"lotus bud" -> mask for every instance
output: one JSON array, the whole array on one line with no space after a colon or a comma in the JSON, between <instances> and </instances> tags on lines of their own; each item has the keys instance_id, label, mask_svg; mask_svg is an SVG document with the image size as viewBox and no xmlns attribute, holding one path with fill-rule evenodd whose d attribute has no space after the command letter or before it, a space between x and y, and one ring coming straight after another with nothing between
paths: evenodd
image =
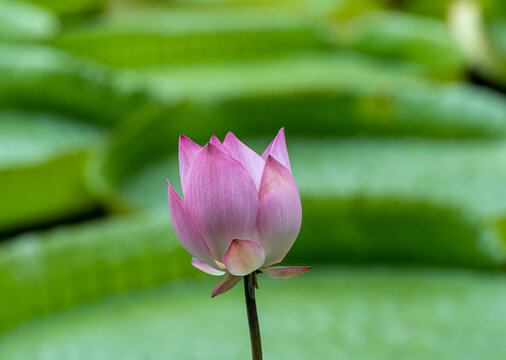
<instances>
[{"instance_id":1,"label":"lotus bud","mask_svg":"<svg viewBox=\"0 0 506 360\"><path fill-rule=\"evenodd\" d=\"M167 180L170 217L177 237L185 249L193 256L192 265L208 274L224 276L213 291L212 297L231 289L243 276L259 271L273 278L284 279L307 272L311 267L302 267L271 266L282 261L292 246L299 233L302 215L300 196L292 173L283 129L282 128L261 156L240 141L233 133L229 132L222 143L214 135L204 148L182 135L179 140L179 157L180 175L184 202Z\"/></svg>"}]
</instances>

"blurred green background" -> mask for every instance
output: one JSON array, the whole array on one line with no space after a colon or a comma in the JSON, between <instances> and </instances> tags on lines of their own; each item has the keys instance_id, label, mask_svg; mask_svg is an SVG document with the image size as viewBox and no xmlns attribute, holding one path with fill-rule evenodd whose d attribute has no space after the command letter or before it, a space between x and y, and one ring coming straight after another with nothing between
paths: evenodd
<instances>
[{"instance_id":1,"label":"blurred green background","mask_svg":"<svg viewBox=\"0 0 506 360\"><path fill-rule=\"evenodd\" d=\"M181 248L171 228L166 200L166 177L178 186L177 141L181 132L203 145L213 133L222 138L230 130L260 153L281 127L285 127L292 168L304 203L302 232L283 264L314 266L310 274L280 282L261 277L257 298L266 359L506 360L506 115L506 2L502 0L43 0L22 1L0 0L0 360L248 359L249 343L241 286L212 300L208 297L218 278L204 276L190 265L191 256Z\"/></svg>"}]
</instances>

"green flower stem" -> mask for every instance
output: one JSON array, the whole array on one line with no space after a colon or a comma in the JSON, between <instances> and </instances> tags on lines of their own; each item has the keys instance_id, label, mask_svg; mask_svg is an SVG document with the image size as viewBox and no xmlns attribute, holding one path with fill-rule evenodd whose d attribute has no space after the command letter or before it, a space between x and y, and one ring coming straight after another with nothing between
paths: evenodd
<instances>
[{"instance_id":1,"label":"green flower stem","mask_svg":"<svg viewBox=\"0 0 506 360\"><path fill-rule=\"evenodd\" d=\"M255 294L255 287L257 287L256 280L256 273L251 273L251 274L244 276L244 284L245 296L248 320L250 335L252 356L252 360L262 360L262 350L261 341L260 330L256 305Z\"/></svg>"}]
</instances>

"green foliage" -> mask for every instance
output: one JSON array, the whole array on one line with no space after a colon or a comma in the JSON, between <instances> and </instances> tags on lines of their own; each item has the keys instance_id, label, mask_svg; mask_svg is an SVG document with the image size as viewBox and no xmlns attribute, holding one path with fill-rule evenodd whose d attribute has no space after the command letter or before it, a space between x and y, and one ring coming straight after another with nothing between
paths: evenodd
<instances>
[{"instance_id":1,"label":"green foliage","mask_svg":"<svg viewBox=\"0 0 506 360\"><path fill-rule=\"evenodd\" d=\"M14 41L25 40L44 40L55 36L60 29L60 23L57 17L50 12L44 9L34 5L20 1L2 0L0 3L0 40L10 40Z\"/></svg>"},{"instance_id":2,"label":"green foliage","mask_svg":"<svg viewBox=\"0 0 506 360\"><path fill-rule=\"evenodd\" d=\"M503 185L506 180L506 173L501 165L506 159L506 147L504 142L423 140L361 140L296 143L291 146L292 165L303 200L305 215L300 239L318 238L319 242L301 241L298 250L292 251L293 263L302 255L325 261L335 257L343 261L429 263L444 265L501 268L506 260L506 238L497 229L498 224L504 221L506 214L506 198Z\"/></svg>"},{"instance_id":3,"label":"green foliage","mask_svg":"<svg viewBox=\"0 0 506 360\"><path fill-rule=\"evenodd\" d=\"M199 274L190 264L191 257L181 248L170 227L166 212L119 216L75 226L60 227L53 230L30 233L22 235L3 245L0 252L0 293L10 295L0 297L0 331L28 318L102 298L108 295L132 289L163 283L170 280Z\"/></svg>"},{"instance_id":4,"label":"green foliage","mask_svg":"<svg viewBox=\"0 0 506 360\"><path fill-rule=\"evenodd\" d=\"M76 14L89 12L101 10L104 6L106 0L28 0L28 1L46 8L54 12L59 15L76 15Z\"/></svg>"},{"instance_id":5,"label":"green foliage","mask_svg":"<svg viewBox=\"0 0 506 360\"><path fill-rule=\"evenodd\" d=\"M409 360L417 358L440 360L478 359L486 354L487 359L503 359L506 355L503 344L506 295L505 279L501 275L419 270L403 270L379 269L357 270L328 268L323 270L315 269L299 278L284 281L270 280L260 274L260 289L257 294L265 355L275 359L348 359ZM249 343L241 284L228 293L211 301L208 293L217 279L209 278L201 281L179 282L148 291L131 293L42 318L7 332L0 340L4 360L35 358L41 354L56 359L152 359L246 359L249 355Z\"/></svg>"},{"instance_id":6,"label":"green foliage","mask_svg":"<svg viewBox=\"0 0 506 360\"><path fill-rule=\"evenodd\" d=\"M94 63L77 58L63 51L42 45L0 44L0 107L16 107L56 113L103 126L110 126L120 120L124 114L135 108L140 100L138 96L117 91L113 89L114 79L111 72L104 68Z\"/></svg>"},{"instance_id":7,"label":"green foliage","mask_svg":"<svg viewBox=\"0 0 506 360\"><path fill-rule=\"evenodd\" d=\"M489 29L492 41L495 46L500 54L502 59L506 62L506 48L506 19L501 21L495 21L490 23Z\"/></svg>"},{"instance_id":8,"label":"green foliage","mask_svg":"<svg viewBox=\"0 0 506 360\"><path fill-rule=\"evenodd\" d=\"M182 10L165 11L130 11L104 17L90 24L66 33L53 42L57 46L78 54L115 67L136 67L154 65L229 60L238 60L276 56L310 49L329 48L318 23L313 23L300 16L266 11L249 12L239 11L196 11Z\"/></svg>"},{"instance_id":9,"label":"green foliage","mask_svg":"<svg viewBox=\"0 0 506 360\"><path fill-rule=\"evenodd\" d=\"M90 126L52 115L0 110L0 188L2 192L2 200L0 204L0 230L19 229L28 224L33 225L57 220L88 211L93 207L93 201L84 184L84 165L90 145L95 144L102 136L101 132Z\"/></svg>"},{"instance_id":10,"label":"green foliage","mask_svg":"<svg viewBox=\"0 0 506 360\"><path fill-rule=\"evenodd\" d=\"M451 37L443 21L411 15L399 12L373 12L361 15L351 20L343 29L339 40L345 47L373 55L424 64L433 75L444 78L459 77L464 69L464 59L457 45Z\"/></svg>"},{"instance_id":11,"label":"green foliage","mask_svg":"<svg viewBox=\"0 0 506 360\"><path fill-rule=\"evenodd\" d=\"M506 103L501 96L490 91L458 83L445 85L424 80L416 67L403 67L396 63L378 64L374 59L355 54L340 53L331 55L307 55L260 62L209 66L178 67L173 69L127 72L120 76L119 85L126 92L141 89L152 97L154 102L133 112L116 132L102 166L106 177L112 184L116 184L146 165L146 159L158 159L168 154L176 152L178 135L182 133L203 144L212 133L223 137L229 129L241 137L246 135L271 136L284 125L290 135L317 136L341 135L418 136L442 138L497 138L506 135Z\"/></svg>"}]
</instances>

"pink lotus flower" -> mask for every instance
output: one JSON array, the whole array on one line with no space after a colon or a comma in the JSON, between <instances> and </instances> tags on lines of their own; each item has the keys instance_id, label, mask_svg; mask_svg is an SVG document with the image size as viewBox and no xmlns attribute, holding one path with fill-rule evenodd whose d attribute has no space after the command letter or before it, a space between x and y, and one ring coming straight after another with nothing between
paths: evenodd
<instances>
[{"instance_id":1,"label":"pink lotus flower","mask_svg":"<svg viewBox=\"0 0 506 360\"><path fill-rule=\"evenodd\" d=\"M283 128L276 137L260 156L244 144L233 134L229 132L222 144L214 135L203 148L181 134L179 142L179 159L181 183L184 197L184 202L168 182L168 192L170 215L175 232L182 245L193 257L192 264L197 268L211 275L225 275L212 292L212 297L231 289L242 277L258 270L273 278L284 279L307 272L311 267L269 267L282 261L292 246L300 230L302 213L299 192L292 176Z\"/></svg>"}]
</instances>

